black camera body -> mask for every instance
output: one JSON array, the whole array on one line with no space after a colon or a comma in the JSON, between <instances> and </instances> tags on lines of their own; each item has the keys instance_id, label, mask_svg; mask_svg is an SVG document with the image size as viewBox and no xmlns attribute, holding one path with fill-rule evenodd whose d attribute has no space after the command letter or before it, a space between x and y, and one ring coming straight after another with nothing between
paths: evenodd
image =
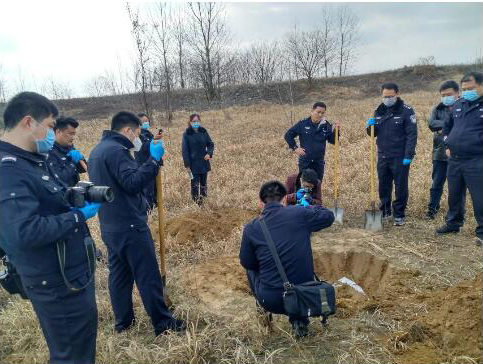
<instances>
[{"instance_id":1,"label":"black camera body","mask_svg":"<svg viewBox=\"0 0 483 364\"><path fill-rule=\"evenodd\" d=\"M0 260L5 268L0 272L0 284L8 293L13 294L19 294L23 299L27 299L26 293L19 276L14 266L10 262L6 254L0 248Z\"/></svg>"},{"instance_id":2,"label":"black camera body","mask_svg":"<svg viewBox=\"0 0 483 364\"><path fill-rule=\"evenodd\" d=\"M107 202L112 202L114 199L114 193L111 187L105 186L95 186L92 182L84 181L80 181L73 187L68 188L65 196L65 200L73 207L80 208L84 206L86 202L96 202L100 203Z\"/></svg>"}]
</instances>

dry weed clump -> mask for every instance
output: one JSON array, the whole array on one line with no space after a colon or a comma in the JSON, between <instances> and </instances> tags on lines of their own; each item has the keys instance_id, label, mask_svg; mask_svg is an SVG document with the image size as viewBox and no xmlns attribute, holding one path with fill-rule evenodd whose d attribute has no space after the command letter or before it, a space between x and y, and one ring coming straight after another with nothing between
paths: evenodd
<instances>
[{"instance_id":1,"label":"dry weed clump","mask_svg":"<svg viewBox=\"0 0 483 364\"><path fill-rule=\"evenodd\" d=\"M382 313L376 305L372 311L356 312L349 306L349 316L332 318L328 332L315 323L311 328L312 336L303 342L296 342L290 334L290 328L284 317L275 317L275 331L268 336L255 323L253 298L248 295L239 275L234 274L226 279L236 279L240 289L225 293L226 300L218 307L206 305L199 295L194 281L185 282L196 273L199 266L218 259L223 263L225 272L234 272L233 265L237 262L224 259L237 256L244 217L248 221L258 209L258 191L261 184L270 179L285 180L286 176L297 171L297 158L286 146L283 136L290 124L283 113L287 106L265 103L243 107L233 106L224 109L202 112L201 119L215 143L215 152L208 180L208 199L201 209L190 201L189 186L190 182L181 158L181 137L191 110L176 112L171 126L164 128L166 153L162 170L165 214L168 225L168 263L167 283L176 314L189 320L189 330L184 334L173 334L155 338L137 292L133 296L138 325L128 332L116 335L113 328L114 321L109 299L107 284L108 268L103 262L99 266L96 283L99 318L97 363L332 363L392 363L398 360L386 344L374 339L377 335L400 338L392 342L401 351L407 343L396 335L406 332L393 318ZM475 256L466 246L474 228L471 202L468 197L466 225L459 238L444 238L436 243L432 233L446 211L446 192L443 196L442 214L437 222L420 222L427 204L431 179L431 160L432 134L427 128L425 119L438 99L437 94L421 91L401 96L416 111L419 132L417 154L411 167L408 213L408 226L399 231L389 228L383 234L358 236L355 232L363 212L369 205L369 139L365 131L365 122L379 102L379 98L357 99L347 103L347 96L341 88L338 96L332 89L327 114L329 120L341 122L341 169L339 206L344 207L349 226L331 228L333 235L320 236L325 244L337 235L342 244L358 244L384 259L390 259L412 269L431 267L428 273L414 279L423 286L455 284L461 275L472 279L478 268L465 264ZM47 361L47 348L35 315L29 303L0 291L0 363L42 363ZM76 145L86 156L98 142L104 129L109 129L108 119L83 120L79 129ZM333 147L328 144L326 156L326 172L323 183L323 204L332 206ZM97 244L105 251L97 222L94 218L89 224ZM308 115L311 104L295 106L293 112L297 120ZM154 238L156 233L157 211L150 217ZM466 356L458 352L452 362L464 362ZM241 219L230 220L235 210L243 211ZM208 225L220 223L228 225L226 230ZM457 260L460 270L456 269L453 260ZM231 217L215 216L221 212ZM323 100L325 95L313 96ZM417 307L422 313L425 307Z\"/></svg>"}]
</instances>

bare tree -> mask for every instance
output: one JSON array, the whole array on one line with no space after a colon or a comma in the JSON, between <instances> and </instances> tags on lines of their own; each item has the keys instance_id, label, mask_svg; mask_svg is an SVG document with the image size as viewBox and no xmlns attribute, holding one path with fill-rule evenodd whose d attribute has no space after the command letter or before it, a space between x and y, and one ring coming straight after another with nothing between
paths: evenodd
<instances>
[{"instance_id":1,"label":"bare tree","mask_svg":"<svg viewBox=\"0 0 483 364\"><path fill-rule=\"evenodd\" d=\"M332 15L329 8L326 6L323 10L321 22L321 36L322 38L321 49L323 56L323 61L325 77L328 78L329 69L337 58L337 46L333 28Z\"/></svg>"},{"instance_id":2,"label":"bare tree","mask_svg":"<svg viewBox=\"0 0 483 364\"><path fill-rule=\"evenodd\" d=\"M3 71L3 67L0 63L0 102L4 103L5 102L7 101L7 90L6 81L4 77Z\"/></svg>"},{"instance_id":3,"label":"bare tree","mask_svg":"<svg viewBox=\"0 0 483 364\"><path fill-rule=\"evenodd\" d=\"M351 63L355 61L356 51L359 41L359 18L345 5L338 7L336 18L337 43L338 55L337 54L339 76L346 75L351 64Z\"/></svg>"},{"instance_id":4,"label":"bare tree","mask_svg":"<svg viewBox=\"0 0 483 364\"><path fill-rule=\"evenodd\" d=\"M277 42L267 43L269 42L260 42L252 45L249 52L249 57L254 80L258 83L266 83L274 80L280 58L280 52Z\"/></svg>"},{"instance_id":5,"label":"bare tree","mask_svg":"<svg viewBox=\"0 0 483 364\"><path fill-rule=\"evenodd\" d=\"M149 48L150 44L149 39L146 34L146 25L140 21L140 15L139 8L133 11L127 1L126 6L132 28L131 32L135 43L137 55L137 69L135 73L135 84L140 86L141 97L142 104L144 111L151 120L152 115L152 111L148 95L148 90L150 83L148 66L149 60Z\"/></svg>"},{"instance_id":6,"label":"bare tree","mask_svg":"<svg viewBox=\"0 0 483 364\"><path fill-rule=\"evenodd\" d=\"M318 30L306 31L301 31L296 28L286 35L285 45L288 58L295 68L296 78L298 78L297 71L306 77L310 88L312 88L315 76L319 73L323 58L323 49L321 45L323 41L322 32Z\"/></svg>"},{"instance_id":7,"label":"bare tree","mask_svg":"<svg viewBox=\"0 0 483 364\"><path fill-rule=\"evenodd\" d=\"M41 92L47 95L51 99L55 100L64 99L68 99L73 96L73 92L68 82L64 82L60 80L55 79L52 75L46 79L43 83L41 87Z\"/></svg>"},{"instance_id":8,"label":"bare tree","mask_svg":"<svg viewBox=\"0 0 483 364\"><path fill-rule=\"evenodd\" d=\"M184 48L186 43L187 32L184 21L185 12L184 12L181 4L178 4L178 6L174 13L173 27L173 31L174 41L176 45L176 54L177 58L178 74L180 86L183 90L186 86L185 80L186 70L186 53Z\"/></svg>"},{"instance_id":9,"label":"bare tree","mask_svg":"<svg viewBox=\"0 0 483 364\"><path fill-rule=\"evenodd\" d=\"M218 72L222 69L222 65L226 60L225 48L228 42L228 31L224 18L224 4L210 2L202 3L199 2L195 3L187 3L191 14L190 33L187 41L196 58L194 70L197 72L207 96L210 101L217 97L222 78Z\"/></svg>"}]
</instances>

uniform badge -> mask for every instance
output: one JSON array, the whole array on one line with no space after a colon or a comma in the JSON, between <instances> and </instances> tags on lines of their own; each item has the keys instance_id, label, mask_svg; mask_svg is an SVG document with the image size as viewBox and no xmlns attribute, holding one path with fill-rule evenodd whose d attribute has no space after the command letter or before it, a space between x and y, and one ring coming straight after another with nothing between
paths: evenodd
<instances>
[{"instance_id":1,"label":"uniform badge","mask_svg":"<svg viewBox=\"0 0 483 364\"><path fill-rule=\"evenodd\" d=\"M49 179L49 176L45 175L41 177L43 178L42 179L46 181L50 180Z\"/></svg>"},{"instance_id":2,"label":"uniform badge","mask_svg":"<svg viewBox=\"0 0 483 364\"><path fill-rule=\"evenodd\" d=\"M15 163L17 160L17 158L12 156L6 156L4 157L3 157L1 161L2 163L7 162Z\"/></svg>"},{"instance_id":3,"label":"uniform badge","mask_svg":"<svg viewBox=\"0 0 483 364\"><path fill-rule=\"evenodd\" d=\"M412 123L416 124L417 120L416 122L416 117L414 114L410 116L410 119Z\"/></svg>"}]
</instances>

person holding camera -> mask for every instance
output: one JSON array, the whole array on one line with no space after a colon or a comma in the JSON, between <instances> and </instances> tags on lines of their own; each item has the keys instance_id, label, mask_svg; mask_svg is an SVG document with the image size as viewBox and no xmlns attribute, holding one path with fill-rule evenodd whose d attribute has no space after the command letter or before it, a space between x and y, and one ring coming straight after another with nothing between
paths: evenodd
<instances>
[{"instance_id":1,"label":"person holding camera","mask_svg":"<svg viewBox=\"0 0 483 364\"><path fill-rule=\"evenodd\" d=\"M200 118L199 114L194 113L189 116L189 121L188 126L182 137L182 154L184 165L191 177L191 194L192 198L200 207L204 199L207 195L207 179L208 173L211 169L210 162L213 156L214 150L214 144L205 128L201 127Z\"/></svg>"},{"instance_id":2,"label":"person holding camera","mask_svg":"<svg viewBox=\"0 0 483 364\"><path fill-rule=\"evenodd\" d=\"M79 124L75 119L68 117L58 117L54 128L55 136L55 142L53 147L50 151L47 160L50 168L67 186L72 187L76 185L80 179L80 174L88 171L85 168L85 159L82 153L74 147L74 141L76 133L76 130Z\"/></svg>"},{"instance_id":3,"label":"person holding camera","mask_svg":"<svg viewBox=\"0 0 483 364\"><path fill-rule=\"evenodd\" d=\"M95 363L95 358L98 317L93 276L93 244L85 221L97 215L99 204L88 202L78 209L68 204L65 198L66 188L49 169L46 156L54 145L55 137L54 129L58 108L44 96L31 92L23 92L11 98L4 112L5 133L0 142L0 248L5 251L10 262L17 270L22 286L36 313L49 349L51 363Z\"/></svg>"},{"instance_id":4,"label":"person holding camera","mask_svg":"<svg viewBox=\"0 0 483 364\"><path fill-rule=\"evenodd\" d=\"M284 207L281 202L286 195L286 189L280 181L271 181L262 185L259 196L263 210L261 215L271 235L289 282L294 285L314 280L314 266L310 238L311 233L331 226L334 221L334 214L320 205L306 207L298 206L292 206ZM284 291L283 282L264 235L259 219L257 218L246 224L243 230L239 257L241 265L246 269L250 288L256 300L258 311L264 312L271 321L270 313L287 314L284 307L283 298ZM296 336L307 336L309 321L308 317L297 317L288 315Z\"/></svg>"},{"instance_id":5,"label":"person holding camera","mask_svg":"<svg viewBox=\"0 0 483 364\"><path fill-rule=\"evenodd\" d=\"M184 321L173 318L163 298L163 285L156 258L154 244L148 224L147 210L148 206L143 191L156 177L163 163L164 147L161 140L151 140L150 145L150 156L140 167L132 156L131 151L140 149L142 144L140 137L140 120L136 115L130 112L121 111L112 117L111 130L104 131L101 141L90 153L88 168L90 177L92 182L113 187L115 198L112 203L102 206L99 213L101 236L108 250L109 282L109 291L115 318L115 331L121 332L132 327L135 321L132 298L133 285L135 281L144 306L150 317L156 336L168 330L181 331L185 329Z\"/></svg>"},{"instance_id":6,"label":"person holding camera","mask_svg":"<svg viewBox=\"0 0 483 364\"><path fill-rule=\"evenodd\" d=\"M311 169L306 169L296 174L290 175L285 182L285 186L287 193L284 203L286 205L294 205L299 204L304 206L315 205L322 205L321 196L321 182L318 178L317 173Z\"/></svg>"}]
</instances>

